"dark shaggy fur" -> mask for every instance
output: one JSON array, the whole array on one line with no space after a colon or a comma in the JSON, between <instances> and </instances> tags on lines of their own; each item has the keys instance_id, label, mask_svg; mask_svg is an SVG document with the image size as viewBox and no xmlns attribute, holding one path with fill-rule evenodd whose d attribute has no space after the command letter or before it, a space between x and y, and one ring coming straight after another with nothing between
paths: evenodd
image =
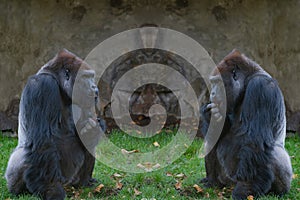
<instances>
[{"instance_id":1,"label":"dark shaggy fur","mask_svg":"<svg viewBox=\"0 0 300 200\"><path fill-rule=\"evenodd\" d=\"M93 73L87 64L70 52L63 50L54 58L45 65L37 74L30 77L23 91L20 104L18 141L18 145L10 157L5 176L7 180L8 188L10 192L17 195L24 192L29 192L39 196L44 199L64 199L65 195L64 186L68 185L77 186L86 186L91 184L95 159L91 152L99 140L100 130L99 125L95 126L81 138L89 137L96 143L88 150L83 144L76 129L72 113L72 91L76 75L79 69ZM82 80L89 83L90 88L86 88L86 92L88 91L94 94L98 92L92 79ZM85 119L79 123L87 124L88 119ZM95 103L95 94L90 101ZM86 113L85 108L81 108L82 113Z\"/></svg>"},{"instance_id":2,"label":"dark shaggy fur","mask_svg":"<svg viewBox=\"0 0 300 200\"><path fill-rule=\"evenodd\" d=\"M292 169L289 157L284 147L286 121L284 101L282 94L276 81L257 64L235 50L224 58L212 75L211 80L218 78L222 80L224 84L226 93L227 109L224 116L222 116L222 102L221 95L215 93L219 89L217 84L212 83L212 93L210 97L210 102L202 107L203 132L206 137L210 134L215 134L213 130L207 133L210 120L214 117L225 117L225 124L221 134L216 144L205 158L207 176L203 181L206 186L216 186L220 187L234 185L234 189L232 193L233 199L246 199L248 195L252 195L256 197L270 193L281 195L289 191L292 178Z\"/></svg>"}]
</instances>

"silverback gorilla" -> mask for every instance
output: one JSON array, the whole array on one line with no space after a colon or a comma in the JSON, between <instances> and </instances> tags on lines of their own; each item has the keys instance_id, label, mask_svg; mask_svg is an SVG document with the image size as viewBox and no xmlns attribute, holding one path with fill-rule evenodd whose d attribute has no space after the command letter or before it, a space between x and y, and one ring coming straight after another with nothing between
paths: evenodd
<instances>
[{"instance_id":1,"label":"silverback gorilla","mask_svg":"<svg viewBox=\"0 0 300 200\"><path fill-rule=\"evenodd\" d=\"M97 98L98 90L94 82L94 71L84 62L79 58L66 50L62 50L51 60L40 69L37 74L30 77L23 91L20 104L19 120L18 145L10 157L5 175L10 192L17 195L24 192L29 192L38 196L44 199L64 199L65 195L64 186L89 186L94 180L92 176L95 160L93 152L100 138L100 133L103 133L100 126L105 124L102 120L96 118L96 114L92 112L92 108L95 104ZM82 90L80 94L85 101L85 105L81 102L74 102L72 98L73 88L76 75ZM77 120L73 121L72 105L80 115ZM78 134L76 127L81 127ZM75 106L76 103L86 106Z\"/></svg>"},{"instance_id":2,"label":"silverback gorilla","mask_svg":"<svg viewBox=\"0 0 300 200\"><path fill-rule=\"evenodd\" d=\"M203 123L202 131L206 138L210 120L218 121L224 117L225 123L220 136L210 152L205 156L206 177L201 181L208 187L215 186L219 187L235 185L232 195L233 199L246 199L248 195L252 195L256 197L270 193L277 195L282 195L289 191L292 178L292 169L290 159L284 147L286 121L285 114L285 109L283 96L276 81L256 63L248 58L236 50L234 50L220 62L210 78L211 86L210 102L201 108ZM226 94L222 94L219 86L223 81ZM221 115L224 110L226 105L225 117ZM223 98L226 98L227 107Z\"/></svg>"}]
</instances>

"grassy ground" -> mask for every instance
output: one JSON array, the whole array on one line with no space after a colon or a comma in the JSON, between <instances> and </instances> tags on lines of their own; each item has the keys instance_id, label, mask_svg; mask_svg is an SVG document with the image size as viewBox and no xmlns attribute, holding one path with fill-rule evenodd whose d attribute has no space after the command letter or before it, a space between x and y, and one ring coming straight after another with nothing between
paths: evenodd
<instances>
[{"instance_id":1,"label":"grassy ground","mask_svg":"<svg viewBox=\"0 0 300 200\"><path fill-rule=\"evenodd\" d=\"M94 172L94 176L99 182L94 187L81 189L67 188L68 194L68 199L141 199L145 200L164 199L230 199L230 189L226 188L222 189L202 189L200 181L205 175L204 160L199 157L199 148L202 144L202 140L196 138L181 157L168 166L153 172L135 174L122 172L108 167L100 162L97 161ZM151 138L145 139L134 138L120 132L113 132L110 137L110 141L121 148L128 150L138 150L139 152L154 151L162 147L170 142L175 134L168 132L164 132ZM286 143L286 147L291 157L294 171L294 176L291 191L281 199L300 199L300 139L297 135L287 139ZM0 135L0 147L1 151L0 158L0 199L38 199L29 195L18 197L10 195L6 188L6 182L4 178L4 174L6 166L10 153L17 144L17 140L5 137ZM280 198L270 196L260 198L264 200L275 200Z\"/></svg>"}]
</instances>

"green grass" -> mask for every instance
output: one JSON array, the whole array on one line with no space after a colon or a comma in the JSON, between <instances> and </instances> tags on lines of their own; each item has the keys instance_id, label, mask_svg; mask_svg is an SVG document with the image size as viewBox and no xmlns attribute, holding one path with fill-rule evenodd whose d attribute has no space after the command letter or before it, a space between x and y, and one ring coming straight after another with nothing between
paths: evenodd
<instances>
[{"instance_id":1,"label":"green grass","mask_svg":"<svg viewBox=\"0 0 300 200\"><path fill-rule=\"evenodd\" d=\"M185 199L230 199L230 189L225 188L221 190L217 189L203 189L203 191L198 193L194 187L194 184L201 186L199 182L205 175L204 159L199 157L202 140L197 137L189 146L184 142L180 144L184 144L180 149L186 148L184 154L180 156L177 160L170 164L166 167L152 172L138 173L132 173L124 172L111 168L100 162L96 162L94 173L94 177L100 182L93 187L79 189L67 188L68 194L68 199L142 199L146 200L155 199L174 199L178 200ZM109 141L122 149L131 150L137 150L142 153L153 152L163 148L173 140L176 139L184 141L187 137L175 137L175 134L167 131L152 137L143 139L130 136L121 132L116 131L111 133ZM0 147L1 151L0 158L0 199L17 199L21 200L34 199L38 199L30 195L25 195L18 198L10 194L7 189L4 174L8 159L10 154L17 144L17 139L8 138L0 135ZM286 147L291 157L294 173L291 191L281 199L300 199L300 139L297 135L286 139ZM121 162L123 166L129 163L123 163L122 157L125 157L119 150L116 152L111 152L115 162ZM110 147L104 139L101 149L101 155L108 155ZM259 198L262 200L275 200L280 198L270 196ZM105 186L98 192L95 191L96 186L102 184ZM132 167L136 167L138 161L133 159L132 163ZM117 181L122 184L121 190L116 187ZM113 175L116 173L122 176L119 179ZM157 147L152 144L156 142L161 146ZM181 187L177 190L175 186L177 182L181 182L176 185ZM184 174L184 176L177 177L178 174ZM118 168L118 163L115 163Z\"/></svg>"}]
</instances>

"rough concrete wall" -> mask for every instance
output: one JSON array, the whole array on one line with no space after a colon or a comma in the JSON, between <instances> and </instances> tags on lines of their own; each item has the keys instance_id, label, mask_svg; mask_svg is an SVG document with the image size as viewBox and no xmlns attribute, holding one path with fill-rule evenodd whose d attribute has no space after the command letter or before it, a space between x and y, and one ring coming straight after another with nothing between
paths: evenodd
<instances>
[{"instance_id":1,"label":"rough concrete wall","mask_svg":"<svg viewBox=\"0 0 300 200\"><path fill-rule=\"evenodd\" d=\"M127 0L116 0L94 1L72 0L42 1L34 0L29 1L7 0L0 3L1 16L0 21L0 52L1 56L0 65L0 111L5 109L12 99L19 96L29 75L33 74L61 48L66 48L83 58L100 42L112 35L131 28L139 27L144 24L155 24L159 26L174 29L189 35L205 47L211 54L216 63L234 48L238 48L248 56L254 59L278 80L288 103L292 111L300 110L300 93L298 88L300 75L300 33L300 1L296 0L284 1L262 0L205 0L201 1L193 0L143 0L139 1Z\"/></svg>"}]
</instances>

